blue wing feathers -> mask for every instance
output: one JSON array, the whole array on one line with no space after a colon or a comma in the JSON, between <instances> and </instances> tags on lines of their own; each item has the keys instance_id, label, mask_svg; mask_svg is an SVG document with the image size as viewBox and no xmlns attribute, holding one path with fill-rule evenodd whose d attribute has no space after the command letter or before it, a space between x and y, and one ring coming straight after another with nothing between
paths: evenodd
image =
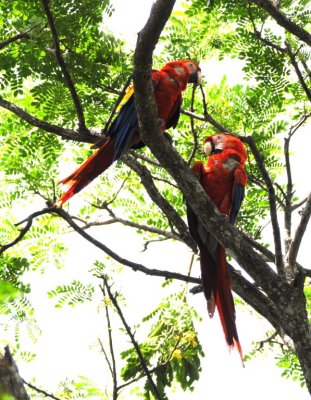
<instances>
[{"instance_id":1,"label":"blue wing feathers","mask_svg":"<svg viewBox=\"0 0 311 400\"><path fill-rule=\"evenodd\" d=\"M238 184L234 184L233 192L232 197L232 202L230 210L229 219L230 223L233 224L235 223L237 216L241 207L242 202L243 202L245 190L244 186Z\"/></svg>"},{"instance_id":2,"label":"blue wing feathers","mask_svg":"<svg viewBox=\"0 0 311 400\"><path fill-rule=\"evenodd\" d=\"M109 130L108 134L111 138L115 140L114 155L113 161L119 159L130 148L133 143L133 137L137 129L138 125L138 120L136 108L133 94L129 99L124 105L116 118L113 122Z\"/></svg>"}]
</instances>

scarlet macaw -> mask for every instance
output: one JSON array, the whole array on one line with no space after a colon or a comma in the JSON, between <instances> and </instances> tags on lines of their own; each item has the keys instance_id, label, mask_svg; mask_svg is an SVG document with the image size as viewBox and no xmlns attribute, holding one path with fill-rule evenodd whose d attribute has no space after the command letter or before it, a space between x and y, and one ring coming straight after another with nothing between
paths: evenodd
<instances>
[{"instance_id":1,"label":"scarlet macaw","mask_svg":"<svg viewBox=\"0 0 311 400\"><path fill-rule=\"evenodd\" d=\"M215 134L205 139L204 151L209 158L205 166L201 161L195 162L192 168L209 197L221 213L227 215L230 223L234 224L244 197L244 191L247 181L244 165L247 157L246 150L241 140L234 136L225 134ZM216 304L227 343L230 348L236 346L242 359L242 351L238 336L235 320L235 310L227 262L224 248L216 241L211 232L206 232L189 206L187 204L187 214L189 229L191 234L198 244L200 257L201 276L203 291L207 302L209 317L213 316Z\"/></svg>"},{"instance_id":2,"label":"scarlet macaw","mask_svg":"<svg viewBox=\"0 0 311 400\"><path fill-rule=\"evenodd\" d=\"M100 146L96 152L91 156L74 172L60 182L70 188L56 201L55 205L59 207L81 190L98 176L130 149L140 148L144 146L138 127L138 120L134 97L133 93L122 106L117 116L112 123L104 139L100 142ZM179 119L182 101L182 91L185 90L188 83L200 84L201 80L201 70L198 64L191 60L181 60L167 63L161 70L153 70L151 76L153 84L156 103L157 104L160 126L163 131L172 127L176 127Z\"/></svg>"}]
</instances>

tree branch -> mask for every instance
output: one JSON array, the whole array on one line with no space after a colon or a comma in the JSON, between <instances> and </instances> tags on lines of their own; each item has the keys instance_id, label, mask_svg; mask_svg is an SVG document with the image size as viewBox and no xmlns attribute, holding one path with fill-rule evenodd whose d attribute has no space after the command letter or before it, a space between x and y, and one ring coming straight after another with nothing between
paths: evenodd
<instances>
[{"instance_id":1,"label":"tree branch","mask_svg":"<svg viewBox=\"0 0 311 400\"><path fill-rule=\"evenodd\" d=\"M112 364L113 365L110 364L105 352L104 350L104 353L109 367L112 375L113 385L113 400L116 400L118 396L117 372L113 343L112 330L112 329L110 317L108 308L108 304L106 304L105 307L106 319L107 323L107 327L109 342L109 346ZM104 296L105 299L107 297L106 292L105 285L100 287Z\"/></svg>"},{"instance_id":2,"label":"tree branch","mask_svg":"<svg viewBox=\"0 0 311 400\"><path fill-rule=\"evenodd\" d=\"M54 396L53 394L49 393L44 390L43 390L28 382L23 379L23 383L28 386L28 387L41 394L48 398L50 398L54 400L63 400L58 397Z\"/></svg>"},{"instance_id":3,"label":"tree branch","mask_svg":"<svg viewBox=\"0 0 311 400\"><path fill-rule=\"evenodd\" d=\"M9 346L5 346L4 356L0 355L0 395L1 399L27 400L31 400L30 399L25 389L16 364L13 359L12 355L10 351Z\"/></svg>"},{"instance_id":4,"label":"tree branch","mask_svg":"<svg viewBox=\"0 0 311 400\"><path fill-rule=\"evenodd\" d=\"M123 258L114 252L102 243L97 240L91 236L86 232L78 225L74 222L72 218L67 212L62 209L54 208L56 209L51 210L64 219L72 228L89 242L104 252L112 258L123 265L129 267L135 271L139 271L144 273L148 275L163 277L167 279L178 279L182 281L188 281L193 283L197 283L199 282L198 278L191 277L189 278L186 276L181 274L168 271L147 268L141 264L130 261Z\"/></svg>"},{"instance_id":5,"label":"tree branch","mask_svg":"<svg viewBox=\"0 0 311 400\"><path fill-rule=\"evenodd\" d=\"M55 54L57 60L62 72L69 90L76 109L76 111L79 123L79 131L83 133L89 133L88 129L86 128L84 115L82 105L80 101L79 97L77 93L72 79L62 55L58 35L55 24L53 16L49 6L49 0L41 0L49 24L53 39Z\"/></svg>"},{"instance_id":6,"label":"tree branch","mask_svg":"<svg viewBox=\"0 0 311 400\"><path fill-rule=\"evenodd\" d=\"M284 264L283 260L280 229L278 221L277 214L276 197L274 187L267 170L264 164L264 161L252 137L248 136L245 140L248 144L252 152L257 163L259 169L267 187L270 207L271 219L273 230L274 241L275 249L275 261L279 275L283 278L285 275Z\"/></svg>"},{"instance_id":7,"label":"tree branch","mask_svg":"<svg viewBox=\"0 0 311 400\"><path fill-rule=\"evenodd\" d=\"M301 242L309 221L311 214L311 192L309 195L306 203L301 214L301 217L300 222L297 228L286 258L287 258L288 262L290 266L294 266L296 262L296 260Z\"/></svg>"},{"instance_id":8,"label":"tree branch","mask_svg":"<svg viewBox=\"0 0 311 400\"><path fill-rule=\"evenodd\" d=\"M157 1L151 11L151 15L146 25L139 35L134 56L134 80L136 105L140 124L140 129L144 143L148 146L164 168L170 173L180 188L187 201L207 232L212 232L216 239L226 248L230 249L239 263L254 279L257 285L261 286L269 295L273 299L277 301L284 297L286 284L268 265L259 254L255 252L249 244L245 242L238 230L227 222L224 216L220 215L202 187L179 154L163 136L160 129L150 75L150 70L152 63L152 52L158 40L160 32L169 16L173 1ZM157 15L157 24L153 23Z\"/></svg>"},{"instance_id":9,"label":"tree branch","mask_svg":"<svg viewBox=\"0 0 311 400\"><path fill-rule=\"evenodd\" d=\"M275 7L271 1L267 0L248 0L251 2L262 8L274 19L275 19L278 24L287 30L298 38L303 41L311 47L311 35L305 30L301 27L296 24L290 19Z\"/></svg>"},{"instance_id":10,"label":"tree branch","mask_svg":"<svg viewBox=\"0 0 311 400\"><path fill-rule=\"evenodd\" d=\"M40 25L39 22L32 27L26 31L15 35L1 42L0 43L0 50L1 50L12 43L19 40L24 39L30 39L30 37L29 33Z\"/></svg>"},{"instance_id":11,"label":"tree branch","mask_svg":"<svg viewBox=\"0 0 311 400\"><path fill-rule=\"evenodd\" d=\"M72 140L80 142L93 143L97 142L100 136L100 133L94 132L84 132L82 133L71 129L65 128L48 123L33 116L26 112L16 105L0 97L0 106L10 111L23 120L32 125L36 127L45 131L59 135L63 138Z\"/></svg>"},{"instance_id":12,"label":"tree branch","mask_svg":"<svg viewBox=\"0 0 311 400\"><path fill-rule=\"evenodd\" d=\"M101 209L106 209L112 218L110 220L89 222L83 221L84 225L81 229L87 229L94 226L103 226L112 224L117 223L121 223L122 225L131 227L140 230L147 232L153 233L166 238L175 240L182 241L181 237L173 232L171 232L156 228L146 225L140 224L127 220L121 218L116 216L114 212L108 207L100 206Z\"/></svg>"},{"instance_id":13,"label":"tree branch","mask_svg":"<svg viewBox=\"0 0 311 400\"><path fill-rule=\"evenodd\" d=\"M22 240L31 227L34 219L38 216L53 212L53 208L46 208L42 210L41 211L35 212L29 216L23 221L22 221L14 226L17 226L25 222L27 222L24 228L21 229L20 233L11 243L4 245L0 245L0 255L10 248L17 244L18 242Z\"/></svg>"},{"instance_id":14,"label":"tree branch","mask_svg":"<svg viewBox=\"0 0 311 400\"><path fill-rule=\"evenodd\" d=\"M146 362L137 342L129 326L126 321L122 311L117 301L117 297L111 293L111 288L108 284L107 279L104 275L102 278L109 297L114 306L115 307L124 327L132 343L137 355L140 362L141 367L144 372L151 387L153 393L157 400L164 400L158 388L153 380L152 376L147 366Z\"/></svg>"},{"instance_id":15,"label":"tree branch","mask_svg":"<svg viewBox=\"0 0 311 400\"><path fill-rule=\"evenodd\" d=\"M306 82L305 81L301 71L296 60L296 55L292 52L291 47L288 41L285 42L287 53L298 77L300 83L309 101L311 102L311 92Z\"/></svg>"},{"instance_id":16,"label":"tree branch","mask_svg":"<svg viewBox=\"0 0 311 400\"><path fill-rule=\"evenodd\" d=\"M180 237L192 250L196 251L196 245L190 234L187 226L171 204L161 195L154 183L151 175L149 171L146 167L139 163L129 154L122 156L122 161L137 173L140 177L141 181L150 197L158 206L176 228L178 230Z\"/></svg>"}]
</instances>

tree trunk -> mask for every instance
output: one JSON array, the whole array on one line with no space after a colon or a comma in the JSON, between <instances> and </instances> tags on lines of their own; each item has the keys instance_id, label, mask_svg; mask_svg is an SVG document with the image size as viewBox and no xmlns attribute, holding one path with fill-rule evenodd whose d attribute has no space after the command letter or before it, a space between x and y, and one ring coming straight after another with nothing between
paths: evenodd
<instances>
[{"instance_id":1,"label":"tree trunk","mask_svg":"<svg viewBox=\"0 0 311 400\"><path fill-rule=\"evenodd\" d=\"M0 356L0 400L4 399L8 396L12 396L14 400L30 400L30 399L25 390L22 379L19 375L18 369L15 363L11 354L8 346L6 346L4 356Z\"/></svg>"}]
</instances>

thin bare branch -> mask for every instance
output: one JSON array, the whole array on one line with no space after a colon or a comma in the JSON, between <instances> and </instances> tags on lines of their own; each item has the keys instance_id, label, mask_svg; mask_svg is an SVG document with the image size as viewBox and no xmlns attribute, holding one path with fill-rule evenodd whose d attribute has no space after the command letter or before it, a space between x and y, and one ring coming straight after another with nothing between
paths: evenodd
<instances>
[{"instance_id":1,"label":"thin bare branch","mask_svg":"<svg viewBox=\"0 0 311 400\"><path fill-rule=\"evenodd\" d=\"M79 123L79 131L85 133L89 132L85 124L85 120L82 105L78 95L76 89L61 52L59 39L53 15L49 4L49 0L41 0L49 24L53 39L55 54L57 60L62 72L66 83L71 94L72 99L74 103Z\"/></svg>"},{"instance_id":2,"label":"thin bare branch","mask_svg":"<svg viewBox=\"0 0 311 400\"><path fill-rule=\"evenodd\" d=\"M32 384L28 382L23 379L22 378L23 383L29 387L30 388L43 395L47 398L50 398L54 400L62 400L61 398L57 397L52 394L47 392L48 391L43 390Z\"/></svg>"},{"instance_id":3,"label":"thin bare branch","mask_svg":"<svg viewBox=\"0 0 311 400\"><path fill-rule=\"evenodd\" d=\"M71 216L67 212L62 209L55 208L53 211L61 217L78 233L83 237L90 243L101 250L106 254L118 262L125 266L129 267L135 271L139 271L144 273L148 275L154 276L163 277L167 279L177 279L183 281L187 281L195 283L198 283L198 278L190 277L185 276L185 275L168 271L147 268L141 264L130 261L120 256L113 251L102 243L97 240L83 230L80 226L76 224Z\"/></svg>"},{"instance_id":4,"label":"thin bare branch","mask_svg":"<svg viewBox=\"0 0 311 400\"><path fill-rule=\"evenodd\" d=\"M4 253L7 250L15 245L22 240L31 227L34 219L39 216L49 213L53 212L53 208L52 207L50 208L46 208L40 211L36 212L33 213L24 220L16 225L17 226L21 224L22 223L26 222L26 223L25 227L21 229L20 233L13 241L8 244L4 245L0 245L0 254Z\"/></svg>"},{"instance_id":5,"label":"thin bare branch","mask_svg":"<svg viewBox=\"0 0 311 400\"><path fill-rule=\"evenodd\" d=\"M278 24L294 35L298 38L306 43L311 47L311 35L304 29L295 23L284 14L276 7L274 5L270 0L248 0L251 2L256 4L260 7L264 9L273 19L275 19Z\"/></svg>"},{"instance_id":6,"label":"thin bare branch","mask_svg":"<svg viewBox=\"0 0 311 400\"><path fill-rule=\"evenodd\" d=\"M107 353L101 340L99 338L98 340L100 347L100 348L103 353L109 369L112 376L113 378L113 371L112 366Z\"/></svg>"},{"instance_id":7,"label":"thin bare branch","mask_svg":"<svg viewBox=\"0 0 311 400\"><path fill-rule=\"evenodd\" d=\"M159 390L155 383L149 370L143 355L137 342L129 326L126 321L122 311L118 303L116 295L112 294L111 288L108 284L107 278L103 276L102 278L103 280L104 286L106 289L109 297L114 306L115 307L124 327L130 339L138 357L141 366L152 389L154 396L159 400L163 400L163 397L159 391Z\"/></svg>"},{"instance_id":8,"label":"thin bare branch","mask_svg":"<svg viewBox=\"0 0 311 400\"><path fill-rule=\"evenodd\" d=\"M127 154L130 154L134 156L134 157L142 160L148 162L148 163L157 167L161 167L160 162L159 164L158 160L154 159L148 157L143 154L133 150L132 150Z\"/></svg>"},{"instance_id":9,"label":"thin bare branch","mask_svg":"<svg viewBox=\"0 0 311 400\"><path fill-rule=\"evenodd\" d=\"M190 121L191 131L193 138L193 146L192 151L189 158L187 162L188 165L191 165L192 161L194 158L199 147L198 136L197 132L194 125L194 120L191 116L190 118ZM190 111L193 112L194 110L194 101L195 91L197 86L194 86L192 90L192 93Z\"/></svg>"},{"instance_id":10,"label":"thin bare branch","mask_svg":"<svg viewBox=\"0 0 311 400\"><path fill-rule=\"evenodd\" d=\"M284 224L286 237L285 240L285 251L287 254L290 244L291 240L292 214L292 208L293 186L290 159L289 152L290 140L290 136L284 139L284 148L285 166L287 178L286 193L285 199L284 218Z\"/></svg>"},{"instance_id":11,"label":"thin bare branch","mask_svg":"<svg viewBox=\"0 0 311 400\"><path fill-rule=\"evenodd\" d=\"M258 149L252 137L250 136L244 139L248 144L253 154L257 164L267 188L270 208L271 219L273 231L275 251L275 261L277 269L279 275L283 277L285 276L284 264L283 260L280 229L278 221L277 212L276 197L275 193L274 186L266 169L263 158Z\"/></svg>"},{"instance_id":12,"label":"thin bare branch","mask_svg":"<svg viewBox=\"0 0 311 400\"><path fill-rule=\"evenodd\" d=\"M225 127L217 121L209 114L207 110L207 106L205 94L202 86L200 86L202 95L203 102L204 120L208 122L213 126L219 131L222 132L226 132L233 135L235 134L231 132Z\"/></svg>"},{"instance_id":13,"label":"thin bare branch","mask_svg":"<svg viewBox=\"0 0 311 400\"><path fill-rule=\"evenodd\" d=\"M174 225L179 233L180 237L189 247L195 251L196 247L195 243L191 237L188 228L186 224L174 208L160 193L156 187L154 183L151 175L149 171L146 167L139 163L129 154L122 157L122 161L132 169L140 176L142 184L143 184L147 192L151 198Z\"/></svg>"},{"instance_id":14,"label":"thin bare branch","mask_svg":"<svg viewBox=\"0 0 311 400\"><path fill-rule=\"evenodd\" d=\"M300 70L298 63L296 59L296 54L292 52L291 46L290 45L288 41L286 41L285 44L286 44L287 54L289 55L291 63L292 64L294 68L300 83L309 101L311 102L311 92Z\"/></svg>"},{"instance_id":15,"label":"thin bare branch","mask_svg":"<svg viewBox=\"0 0 311 400\"><path fill-rule=\"evenodd\" d=\"M303 209L301 213L301 218L290 247L286 258L287 258L289 265L294 266L297 257L301 242L309 221L311 214L311 193L310 193Z\"/></svg>"},{"instance_id":16,"label":"thin bare branch","mask_svg":"<svg viewBox=\"0 0 311 400\"><path fill-rule=\"evenodd\" d=\"M80 132L70 129L51 124L39 119L28 113L16 105L0 97L0 106L10 111L26 122L36 127L45 131L59 135L63 138L72 140L80 142L91 143L95 143L100 136L100 132Z\"/></svg>"},{"instance_id":17,"label":"thin bare branch","mask_svg":"<svg viewBox=\"0 0 311 400\"><path fill-rule=\"evenodd\" d=\"M108 364L110 368L112 376L113 384L113 400L116 400L118 396L118 391L117 374L116 359L115 357L113 341L112 328L109 311L108 306L106 303L105 308L106 319L107 325L107 329L109 341L109 347L111 359L111 365L109 362ZM101 288L104 298L108 297L107 296L106 291L106 287L104 284ZM109 360L106 357L107 361Z\"/></svg>"},{"instance_id":18,"label":"thin bare branch","mask_svg":"<svg viewBox=\"0 0 311 400\"><path fill-rule=\"evenodd\" d=\"M253 28L254 32L254 36L260 40L261 42L279 52L283 53L287 53L286 49L279 46L267 39L262 36L263 25L262 28L259 32L256 26L250 4L249 3L248 8L249 15Z\"/></svg>"}]
</instances>

